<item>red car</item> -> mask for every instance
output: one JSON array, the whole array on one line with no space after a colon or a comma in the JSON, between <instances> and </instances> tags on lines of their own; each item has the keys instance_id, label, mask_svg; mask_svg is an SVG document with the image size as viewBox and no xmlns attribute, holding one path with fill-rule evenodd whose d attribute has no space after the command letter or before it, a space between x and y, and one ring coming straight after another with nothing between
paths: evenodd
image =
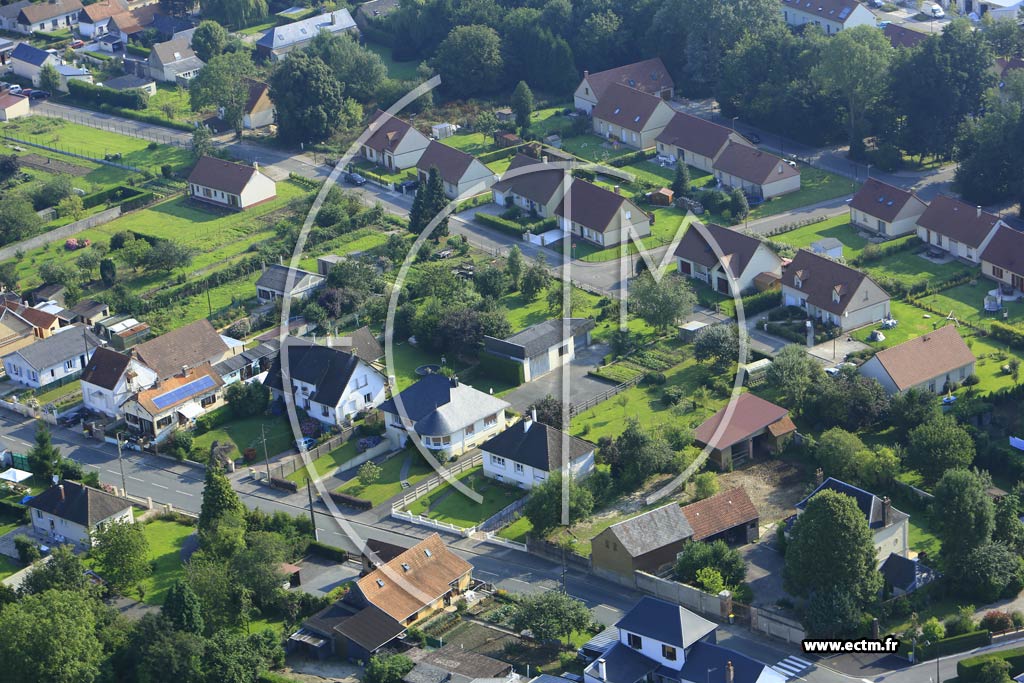
<instances>
[{"instance_id":1,"label":"red car","mask_svg":"<svg viewBox=\"0 0 1024 683\"><path fill-rule=\"evenodd\" d=\"M85 43L83 40L76 40L71 43L70 47L73 49L80 49L78 48L84 47Z\"/></svg>"}]
</instances>

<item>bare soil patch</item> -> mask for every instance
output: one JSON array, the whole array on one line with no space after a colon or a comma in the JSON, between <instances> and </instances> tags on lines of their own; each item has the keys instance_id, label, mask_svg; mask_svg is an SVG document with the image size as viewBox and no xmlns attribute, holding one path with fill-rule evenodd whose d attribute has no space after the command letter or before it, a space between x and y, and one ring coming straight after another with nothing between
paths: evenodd
<instances>
[{"instance_id":1,"label":"bare soil patch","mask_svg":"<svg viewBox=\"0 0 1024 683\"><path fill-rule=\"evenodd\" d=\"M718 476L720 491L743 486L760 515L761 526L782 520L794 513L794 505L805 497L810 479L806 473L792 463L782 460L766 460Z\"/></svg>"},{"instance_id":2,"label":"bare soil patch","mask_svg":"<svg viewBox=\"0 0 1024 683\"><path fill-rule=\"evenodd\" d=\"M84 176L91 172L92 169L63 161L35 154L30 154L19 157L19 163L31 169L57 174L65 174L78 177Z\"/></svg>"}]
</instances>

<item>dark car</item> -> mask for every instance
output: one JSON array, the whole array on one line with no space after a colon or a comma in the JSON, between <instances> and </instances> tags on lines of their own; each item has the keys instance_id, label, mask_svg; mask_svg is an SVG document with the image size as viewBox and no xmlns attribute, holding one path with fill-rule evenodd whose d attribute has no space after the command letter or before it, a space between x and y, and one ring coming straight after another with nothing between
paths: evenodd
<instances>
[{"instance_id":1,"label":"dark car","mask_svg":"<svg viewBox=\"0 0 1024 683\"><path fill-rule=\"evenodd\" d=\"M401 192L406 193L411 193L417 190L419 186L419 180L415 179L410 179L399 183L398 188Z\"/></svg>"},{"instance_id":2,"label":"dark car","mask_svg":"<svg viewBox=\"0 0 1024 683\"><path fill-rule=\"evenodd\" d=\"M755 133L751 132L744 135L751 142L755 144L760 144L761 140L760 136Z\"/></svg>"},{"instance_id":3,"label":"dark car","mask_svg":"<svg viewBox=\"0 0 1024 683\"><path fill-rule=\"evenodd\" d=\"M51 97L51 93L47 91L43 90L32 90L29 95L30 100L43 100L47 99Z\"/></svg>"},{"instance_id":4,"label":"dark car","mask_svg":"<svg viewBox=\"0 0 1024 683\"><path fill-rule=\"evenodd\" d=\"M351 172L347 172L344 178L347 183L357 186L361 186L367 183L367 179L357 173Z\"/></svg>"}]
</instances>

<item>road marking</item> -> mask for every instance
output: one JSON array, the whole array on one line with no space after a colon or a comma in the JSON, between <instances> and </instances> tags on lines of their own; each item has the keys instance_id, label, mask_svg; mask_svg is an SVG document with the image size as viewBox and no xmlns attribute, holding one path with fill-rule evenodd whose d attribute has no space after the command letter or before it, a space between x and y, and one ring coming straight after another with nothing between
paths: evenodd
<instances>
[{"instance_id":1,"label":"road marking","mask_svg":"<svg viewBox=\"0 0 1024 683\"><path fill-rule=\"evenodd\" d=\"M167 490L168 488L169 487L156 483L152 483L152 486Z\"/></svg>"},{"instance_id":2,"label":"road marking","mask_svg":"<svg viewBox=\"0 0 1024 683\"><path fill-rule=\"evenodd\" d=\"M106 471L109 473L116 475L119 475L120 473L111 469L108 468Z\"/></svg>"},{"instance_id":3,"label":"road marking","mask_svg":"<svg viewBox=\"0 0 1024 683\"><path fill-rule=\"evenodd\" d=\"M84 466L93 468L98 470L99 468L100 470L99 466L89 463L82 463Z\"/></svg>"},{"instance_id":4,"label":"road marking","mask_svg":"<svg viewBox=\"0 0 1024 683\"><path fill-rule=\"evenodd\" d=\"M777 663L771 668L788 679L799 678L798 674L814 665L810 662L797 656L790 656Z\"/></svg>"},{"instance_id":5,"label":"road marking","mask_svg":"<svg viewBox=\"0 0 1024 683\"><path fill-rule=\"evenodd\" d=\"M477 569L479 570L476 570L477 573L483 575L498 576L500 575L496 573Z\"/></svg>"},{"instance_id":6,"label":"road marking","mask_svg":"<svg viewBox=\"0 0 1024 683\"><path fill-rule=\"evenodd\" d=\"M508 578L509 581L521 583L525 585L532 585L528 582L520 579L514 578Z\"/></svg>"},{"instance_id":7,"label":"road marking","mask_svg":"<svg viewBox=\"0 0 1024 683\"><path fill-rule=\"evenodd\" d=\"M141 482L145 480L132 476L129 475L127 478L132 480Z\"/></svg>"},{"instance_id":8,"label":"road marking","mask_svg":"<svg viewBox=\"0 0 1024 683\"><path fill-rule=\"evenodd\" d=\"M187 496L191 497L194 495L191 493L179 490L176 490L176 494L177 493Z\"/></svg>"}]
</instances>

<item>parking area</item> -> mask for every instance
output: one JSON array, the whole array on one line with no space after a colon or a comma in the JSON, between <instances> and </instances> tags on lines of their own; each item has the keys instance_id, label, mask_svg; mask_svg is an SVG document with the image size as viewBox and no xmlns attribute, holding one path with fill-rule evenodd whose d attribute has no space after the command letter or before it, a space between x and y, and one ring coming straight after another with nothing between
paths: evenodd
<instances>
[{"instance_id":1,"label":"parking area","mask_svg":"<svg viewBox=\"0 0 1024 683\"><path fill-rule=\"evenodd\" d=\"M776 529L773 524L768 535L762 537L760 542L748 545L740 549L747 566L747 581L754 593L753 607L779 609L778 600L788 599L788 595L783 588L783 576L784 558L775 548L774 534Z\"/></svg>"},{"instance_id":2,"label":"parking area","mask_svg":"<svg viewBox=\"0 0 1024 683\"><path fill-rule=\"evenodd\" d=\"M606 344L595 344L578 352L574 360L570 363L569 378L570 402L579 404L597 396L611 388L613 383L588 375L589 370L593 369L610 350ZM556 397L562 396L562 381L563 373L561 368L556 368L542 377L524 384L508 393L504 397L516 411L523 412L529 405L550 395Z\"/></svg>"},{"instance_id":3,"label":"parking area","mask_svg":"<svg viewBox=\"0 0 1024 683\"><path fill-rule=\"evenodd\" d=\"M24 525L16 529L7 533L0 537L0 554L17 559L19 556L14 544L15 537L22 535L31 536L32 525Z\"/></svg>"},{"instance_id":4,"label":"parking area","mask_svg":"<svg viewBox=\"0 0 1024 683\"><path fill-rule=\"evenodd\" d=\"M300 568L301 583L300 590L316 595L327 595L332 590L347 582L356 580L360 572L360 564L351 562L342 563L316 556L309 556L297 564Z\"/></svg>"}]
</instances>

